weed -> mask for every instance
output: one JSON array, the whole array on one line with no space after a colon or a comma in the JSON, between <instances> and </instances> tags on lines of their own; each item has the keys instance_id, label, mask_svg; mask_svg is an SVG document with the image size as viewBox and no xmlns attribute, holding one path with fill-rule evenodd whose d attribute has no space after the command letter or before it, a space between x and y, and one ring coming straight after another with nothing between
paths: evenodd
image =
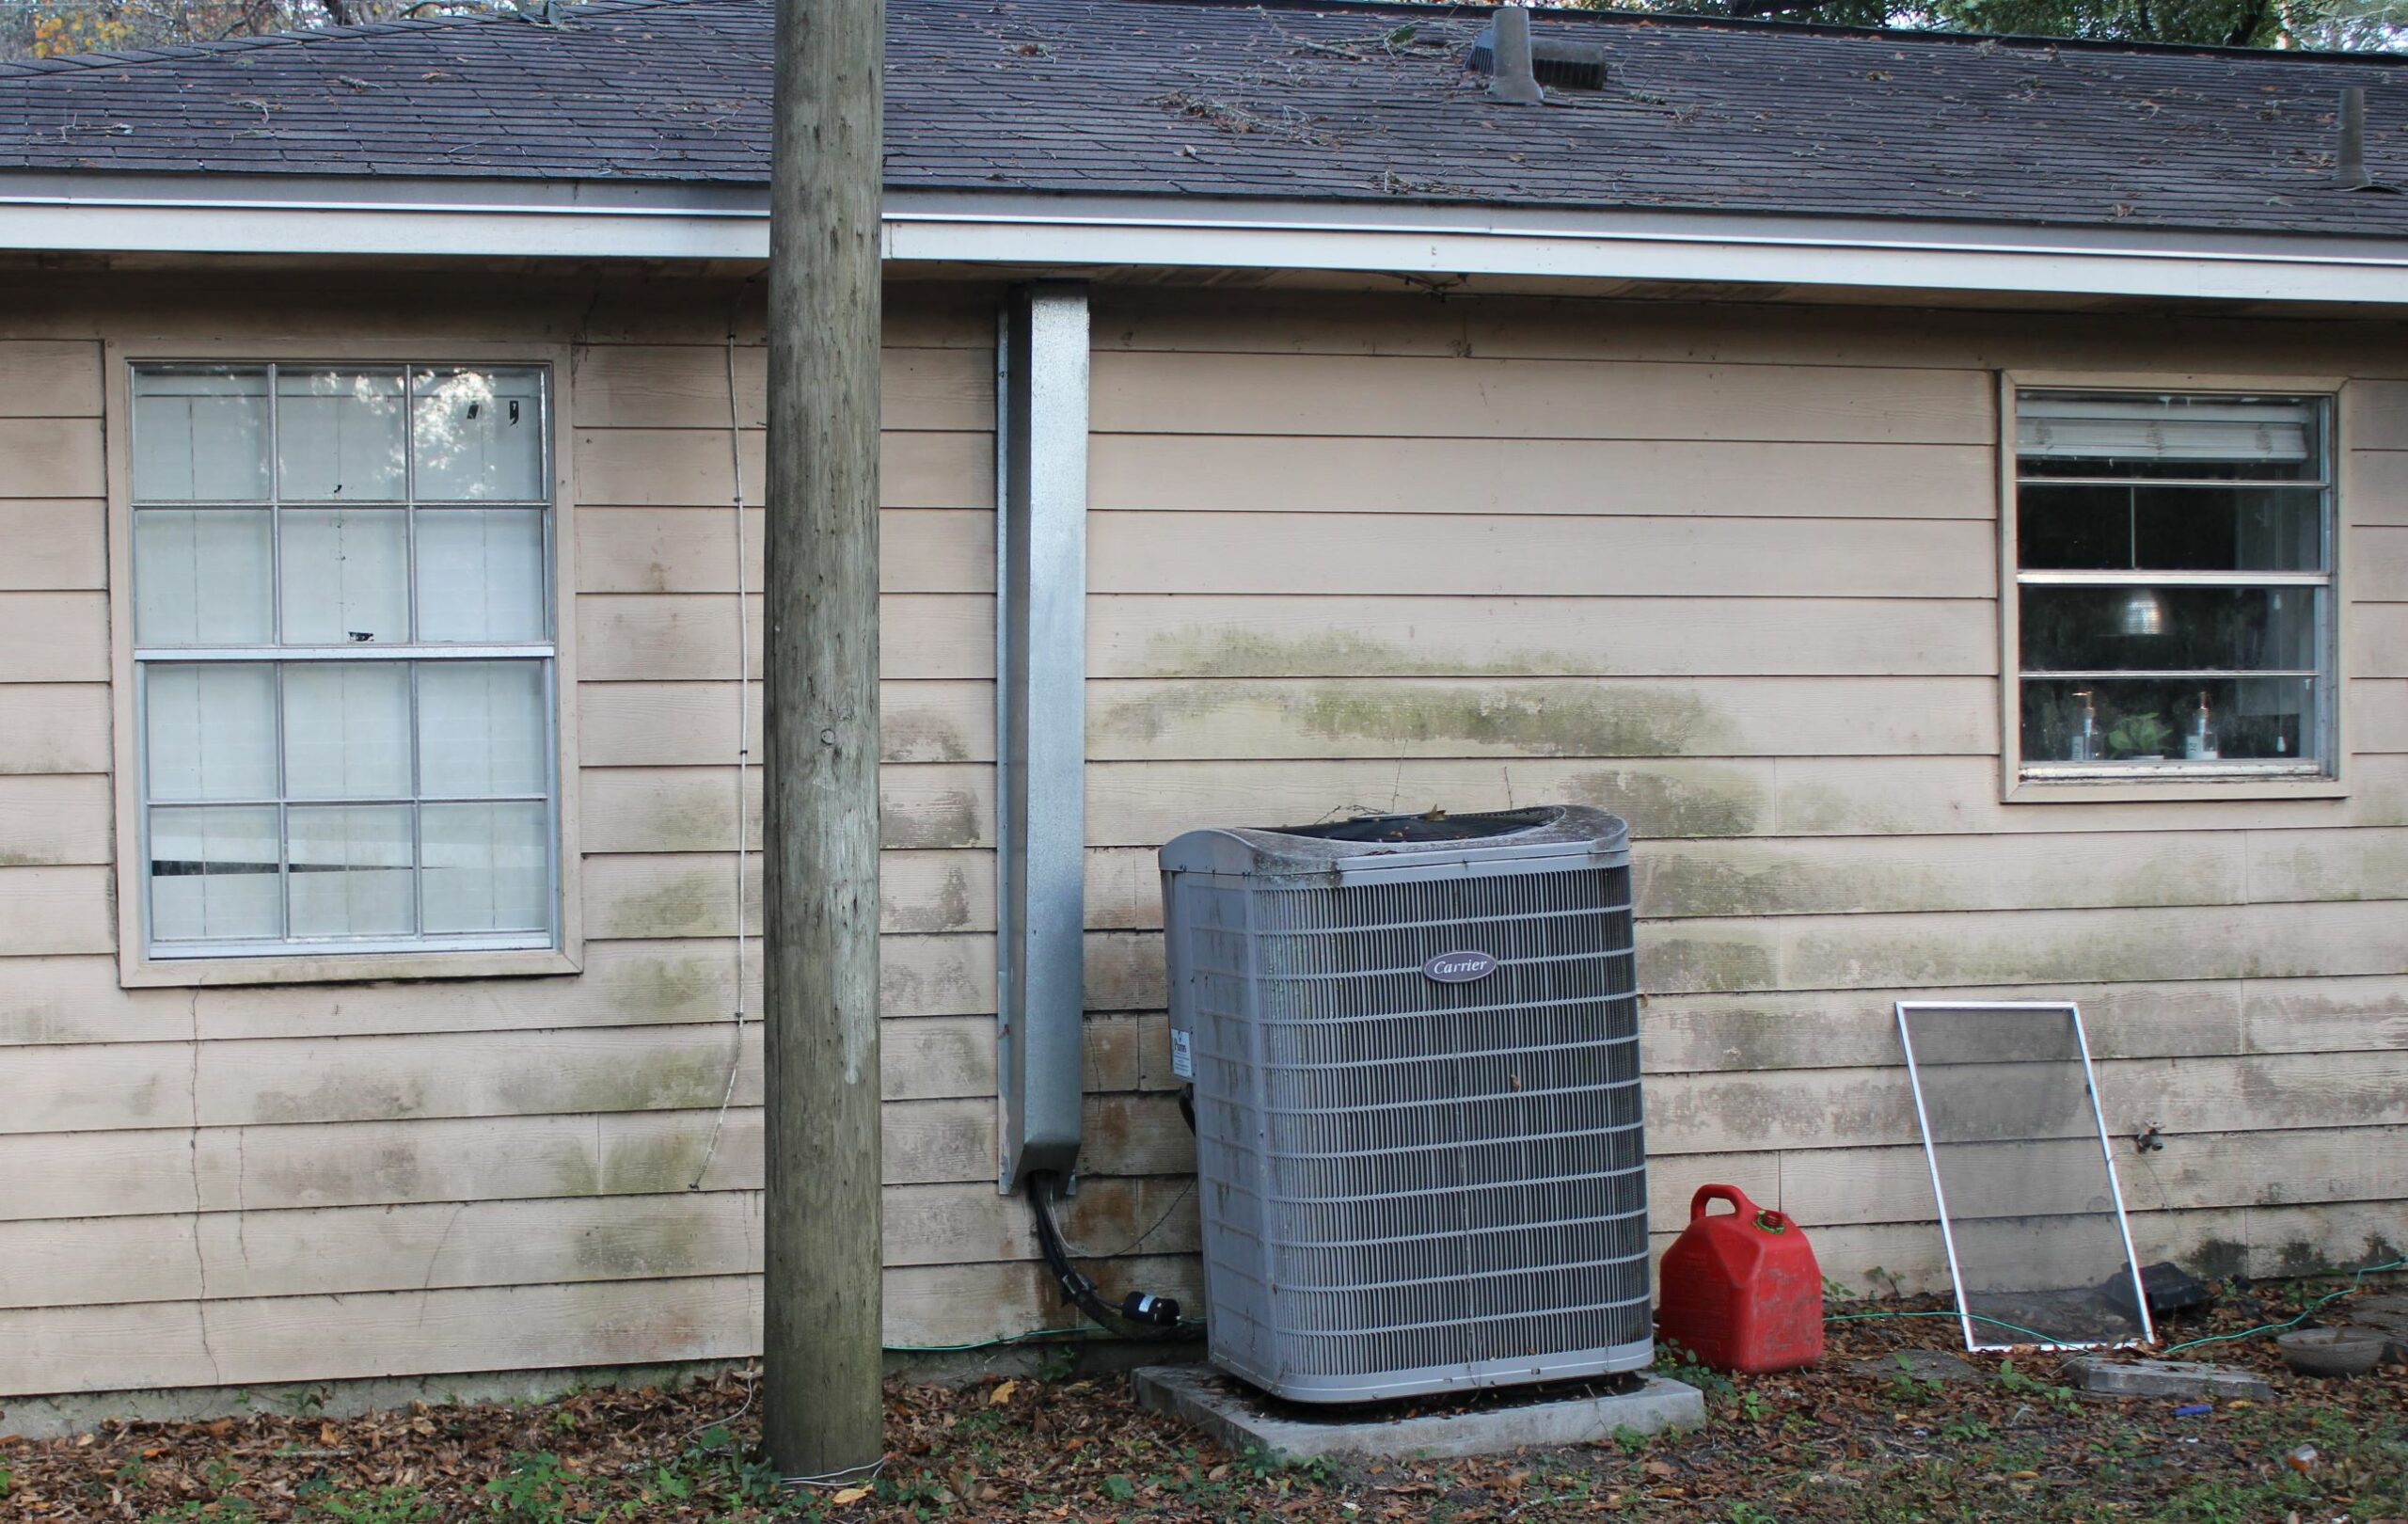
<instances>
[{"instance_id":1,"label":"weed","mask_svg":"<svg viewBox=\"0 0 2408 1524\"><path fill-rule=\"evenodd\" d=\"M147 1486L150 1481L149 1467L138 1457L129 1459L119 1466L114 1474L113 1480L119 1487L131 1490Z\"/></svg>"},{"instance_id":2,"label":"weed","mask_svg":"<svg viewBox=\"0 0 2408 1524\"><path fill-rule=\"evenodd\" d=\"M2082 1409L2081 1398L2070 1388L2028 1376L2016 1370L2013 1359L2002 1360L1999 1376L2001 1388L2004 1391L2036 1400L2061 1412L2070 1413Z\"/></svg>"},{"instance_id":3,"label":"weed","mask_svg":"<svg viewBox=\"0 0 2408 1524\"><path fill-rule=\"evenodd\" d=\"M1736 1406L1741 1417L1749 1422L1758 1422L1766 1413L1768 1406L1759 1393L1753 1389L1746 1389L1737 1392Z\"/></svg>"},{"instance_id":4,"label":"weed","mask_svg":"<svg viewBox=\"0 0 2408 1524\"><path fill-rule=\"evenodd\" d=\"M1698 1361L1695 1357L1676 1343L1668 1341L1657 1343L1654 1367L1658 1373L1695 1388L1703 1393L1708 1400L1717 1402L1732 1396L1735 1386L1727 1375Z\"/></svg>"},{"instance_id":5,"label":"weed","mask_svg":"<svg viewBox=\"0 0 2408 1524\"><path fill-rule=\"evenodd\" d=\"M316 1504L316 1512L341 1524L437 1524L443 1510L416 1486L395 1486L333 1493Z\"/></svg>"},{"instance_id":6,"label":"weed","mask_svg":"<svg viewBox=\"0 0 2408 1524\"><path fill-rule=\"evenodd\" d=\"M1900 1406L1918 1405L1939 1390L1939 1383L1917 1377L1907 1356L1901 1354L1893 1357L1899 1371L1889 1381L1885 1389L1891 1401Z\"/></svg>"},{"instance_id":7,"label":"weed","mask_svg":"<svg viewBox=\"0 0 2408 1524\"><path fill-rule=\"evenodd\" d=\"M490 1512L519 1524L565 1524L571 1476L562 1468L556 1454L547 1452L533 1454L518 1453L511 1456L509 1471L485 1483L483 1490Z\"/></svg>"}]
</instances>

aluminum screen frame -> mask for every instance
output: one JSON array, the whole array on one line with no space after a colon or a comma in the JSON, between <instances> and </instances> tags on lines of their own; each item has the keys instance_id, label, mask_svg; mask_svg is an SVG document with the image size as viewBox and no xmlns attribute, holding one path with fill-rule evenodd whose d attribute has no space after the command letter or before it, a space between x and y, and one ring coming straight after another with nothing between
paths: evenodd
<instances>
[{"instance_id":1,"label":"aluminum screen frame","mask_svg":"<svg viewBox=\"0 0 2408 1524\"><path fill-rule=\"evenodd\" d=\"M2100 1109L2094 1068L2078 1003L2067 1001L1995 1001L1899 1000L1893 1005L1919 1128L1922 1135L1965 1347L1976 1352L2035 1347L2030 1341L1986 1342L1977 1336L1938 1156L1941 1143L1933 1135L1909 1017L1919 1012L2010 1013L2033 1015L2060 1011L2067 1018L2080 1061L2087 1103L2095 1129L2140 1334L2139 1340L2041 1341L2036 1347L2047 1349L2128 1348L2153 1345L2156 1341L2111 1144Z\"/></svg>"}]
</instances>

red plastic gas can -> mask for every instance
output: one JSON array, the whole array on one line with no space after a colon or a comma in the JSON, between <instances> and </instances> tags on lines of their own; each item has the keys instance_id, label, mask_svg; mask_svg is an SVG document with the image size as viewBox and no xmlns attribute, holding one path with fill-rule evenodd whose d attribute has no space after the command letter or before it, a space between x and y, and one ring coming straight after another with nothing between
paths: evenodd
<instances>
[{"instance_id":1,"label":"red plastic gas can","mask_svg":"<svg viewBox=\"0 0 2408 1524\"><path fill-rule=\"evenodd\" d=\"M1676 1344L1705 1365L1726 1371L1757 1373L1814 1365L1823 1350L1822 1285L1817 1263L1801 1230L1784 1214L1758 1207L1735 1186L1709 1183L1694 1193L1690 1223L1662 1258L1657 1322L1658 1339ZM1734 1214L1707 1215L1708 1202L1719 1199L1734 1206Z\"/></svg>"}]
</instances>

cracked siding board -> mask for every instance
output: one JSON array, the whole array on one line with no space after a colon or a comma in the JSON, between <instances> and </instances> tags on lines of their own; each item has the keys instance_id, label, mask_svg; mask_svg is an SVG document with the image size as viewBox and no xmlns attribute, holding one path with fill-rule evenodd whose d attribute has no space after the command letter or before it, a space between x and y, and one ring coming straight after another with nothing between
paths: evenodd
<instances>
[{"instance_id":1,"label":"cracked siding board","mask_svg":"<svg viewBox=\"0 0 2408 1524\"><path fill-rule=\"evenodd\" d=\"M1624 816L1638 840L1775 835L1789 837L2125 832L2215 833L2224 831L2408 825L2408 756L2357 754L2353 757L2351 793L2345 800L2194 801L2126 803L1999 803L1995 757L1717 758L1390 758L1377 755L1285 760L1228 759L1091 763L1086 770L1087 829L1090 845L1152 847L1191 827L1211 823L1312 820L1359 808L1421 810L1439 804L1458 813L1542 801L1592 803Z\"/></svg>"},{"instance_id":2,"label":"cracked siding board","mask_svg":"<svg viewBox=\"0 0 2408 1524\"><path fill-rule=\"evenodd\" d=\"M1133 432L1098 434L1091 449L1090 503L1099 510L1304 512L1405 515L1491 513L1513 515L1992 519L1997 509L1989 482L1995 447L1982 444L1860 444L1496 437L1386 437L1225 436Z\"/></svg>"},{"instance_id":3,"label":"cracked siding board","mask_svg":"<svg viewBox=\"0 0 2408 1524\"><path fill-rule=\"evenodd\" d=\"M748 1274L760 1272L760 1192L753 1185L710 1192L523 1200L436 1201L390 1206L299 1208L0 1223L0 1310L86 1306L102 1303L263 1297ZM1029 1206L981 1183L890 1185L884 1189L886 1261L894 1267L1032 1261L1040 1257ZM1090 1182L1061 1210L1065 1230L1074 1243L1177 1254L1194 1253L1197 1237L1192 1188L1177 1176L1105 1178Z\"/></svg>"},{"instance_id":4,"label":"cracked siding board","mask_svg":"<svg viewBox=\"0 0 2408 1524\"><path fill-rule=\"evenodd\" d=\"M0 684L103 683L109 678L108 605L104 592L0 592Z\"/></svg>"},{"instance_id":5,"label":"cracked siding board","mask_svg":"<svg viewBox=\"0 0 2408 1524\"><path fill-rule=\"evenodd\" d=\"M722 421L717 428L576 428L574 436L581 503L628 507L728 507L734 500L734 467ZM880 462L880 500L885 508L992 508L994 497L991 433L908 434L890 430L883 437ZM765 436L758 430L741 431L742 468L750 498L766 480ZM40 495L76 496L64 488Z\"/></svg>"},{"instance_id":6,"label":"cracked siding board","mask_svg":"<svg viewBox=\"0 0 2408 1524\"><path fill-rule=\"evenodd\" d=\"M581 687L628 681L734 681L737 631L732 597L726 595L589 595L577 599ZM880 599L882 627L892 625L892 638L881 641L880 667L883 679L991 679L993 673L993 605L990 596L888 595ZM761 656L761 601L757 594L747 599L746 649L751 677L758 679Z\"/></svg>"},{"instance_id":7,"label":"cracked siding board","mask_svg":"<svg viewBox=\"0 0 2408 1524\"><path fill-rule=\"evenodd\" d=\"M734 514L729 504L707 507L648 509L584 507L576 516L578 593L656 594L726 593L735 591L737 571ZM993 512L984 509L889 508L880 513L880 591L897 593L987 595L991 590L994 562ZM756 592L764 586L765 518L760 509L746 510L744 582Z\"/></svg>"},{"instance_id":8,"label":"cracked siding board","mask_svg":"<svg viewBox=\"0 0 2408 1524\"><path fill-rule=\"evenodd\" d=\"M2408 527L2408 450L2354 450L2349 453L2345 484L2349 489L2341 515L2352 527Z\"/></svg>"},{"instance_id":9,"label":"cracked siding board","mask_svg":"<svg viewBox=\"0 0 2408 1524\"><path fill-rule=\"evenodd\" d=\"M1087 756L1094 761L1261 761L1354 756L1405 757L1615 758L1996 754L1998 712L1994 679L1971 677L1784 678L1427 678L1379 676L1340 678L1094 679L1087 683Z\"/></svg>"},{"instance_id":10,"label":"cracked siding board","mask_svg":"<svg viewBox=\"0 0 2408 1524\"><path fill-rule=\"evenodd\" d=\"M1741 440L1993 445L1996 391L1990 375L1978 370L1702 364L1602 360L1519 361L1474 357L1361 357L1104 351L1094 357L1094 426L1101 434L1157 431L1207 435Z\"/></svg>"},{"instance_id":11,"label":"cracked siding board","mask_svg":"<svg viewBox=\"0 0 2408 1524\"><path fill-rule=\"evenodd\" d=\"M374 1377L418 1372L508 1370L739 1357L758 1348L759 1280L750 1276L387 1293L356 1296L313 1295L213 1302L170 1302L0 1312L0 1379L12 1390L54 1392Z\"/></svg>"},{"instance_id":12,"label":"cracked siding board","mask_svg":"<svg viewBox=\"0 0 2408 1524\"><path fill-rule=\"evenodd\" d=\"M436 1372L493 1371L743 1357L759 1347L760 1279L753 1275L188 1302L184 1301L0 1311L0 1377L12 1389L53 1393L179 1386L247 1386ZM1041 1264L1017 1262L890 1268L885 1277L885 1335L889 1342L947 1344L1006 1336L1055 1316ZM1191 1256L1137 1256L1122 1263L1128 1277L1186 1301L1199 1297L1198 1265Z\"/></svg>"},{"instance_id":13,"label":"cracked siding board","mask_svg":"<svg viewBox=\"0 0 2408 1524\"><path fill-rule=\"evenodd\" d=\"M1941 599L1562 597L1381 595L1354 592L1303 599L1233 595L1098 594L1086 600L1089 673L1093 678L1250 677L1711 677L1996 676L1998 623L1995 596Z\"/></svg>"},{"instance_id":14,"label":"cracked siding board","mask_svg":"<svg viewBox=\"0 0 2408 1524\"><path fill-rule=\"evenodd\" d=\"M472 1117L716 1109L733 1076L735 1104L760 1103L760 1023L717 1022L664 1026L550 1028L369 1036L87 1044L10 1049L0 1081L0 1133L61 1135L119 1129L319 1124ZM985 1016L888 1017L880 1030L896 1057L882 1092L895 1101L992 1096L992 1021Z\"/></svg>"},{"instance_id":15,"label":"cracked siding board","mask_svg":"<svg viewBox=\"0 0 2408 1524\"><path fill-rule=\"evenodd\" d=\"M99 499L105 494L102 426L98 417L88 419L0 418L0 461L7 462L7 470L0 473L0 496L28 499Z\"/></svg>"},{"instance_id":16,"label":"cracked siding board","mask_svg":"<svg viewBox=\"0 0 2408 1524\"><path fill-rule=\"evenodd\" d=\"M0 866L0 957L114 952L114 874L106 865L77 866Z\"/></svg>"},{"instance_id":17,"label":"cracked siding board","mask_svg":"<svg viewBox=\"0 0 2408 1524\"><path fill-rule=\"evenodd\" d=\"M586 833L586 849L596 852L725 851L736 832L737 802L733 770L724 766L586 768L579 781L587 818L595 822ZM993 847L994 766L984 763L890 763L879 770L881 844L890 849ZM762 774L753 767L744 775L743 804L747 849L759 849Z\"/></svg>"},{"instance_id":18,"label":"cracked siding board","mask_svg":"<svg viewBox=\"0 0 2408 1524\"><path fill-rule=\"evenodd\" d=\"M584 904L589 940L733 937L738 929L737 888L726 853L654 853L588 856L584 865ZM974 850L883 851L880 862L881 929L887 933L991 932L996 922L992 852ZM760 865L757 854L747 854L742 887L742 928L748 938L759 935Z\"/></svg>"},{"instance_id":19,"label":"cracked siding board","mask_svg":"<svg viewBox=\"0 0 2408 1524\"><path fill-rule=\"evenodd\" d=\"M723 343L594 343L582 350L578 376L580 389L591 389L593 402L579 409L579 424L593 427L635 426L725 429L730 417L729 357ZM994 369L989 357L975 349L889 346L881 351L881 422L888 431L990 431L994 416ZM738 344L733 357L737 420L742 429L765 426L767 353L758 343Z\"/></svg>"},{"instance_id":20,"label":"cracked siding board","mask_svg":"<svg viewBox=\"0 0 2408 1524\"><path fill-rule=\"evenodd\" d=\"M0 340L0 418L98 419L102 412L102 355L99 343L87 341Z\"/></svg>"},{"instance_id":21,"label":"cracked siding board","mask_svg":"<svg viewBox=\"0 0 2408 1524\"><path fill-rule=\"evenodd\" d=\"M119 985L113 961L102 955L11 958L0 971L0 1047L182 1041L198 1031L203 1040L331 1037L727 1023L736 1006L737 984L733 943L725 939L665 939L594 944L581 976L532 978L505 983L477 980L128 990ZM990 1016L995 1005L995 961L991 937L976 932L890 936L880 948L883 1011L889 1017ZM757 1016L760 1001L758 948L749 945L742 988L745 1008Z\"/></svg>"},{"instance_id":22,"label":"cracked siding board","mask_svg":"<svg viewBox=\"0 0 2408 1524\"><path fill-rule=\"evenodd\" d=\"M1996 529L1988 521L1877 519L1824 520L1428 514L1400 521L1394 533L1370 531L1362 516L1340 513L1097 511L1089 519L1090 590L1099 593L1312 595L1327 590L1338 567L1347 588L1386 587L1400 595L1502 596L1567 595L1812 595L1913 599L1996 596Z\"/></svg>"},{"instance_id":23,"label":"cracked siding board","mask_svg":"<svg viewBox=\"0 0 2408 1524\"><path fill-rule=\"evenodd\" d=\"M96 775L0 773L0 865L104 865L109 864L114 803L106 778Z\"/></svg>"},{"instance_id":24,"label":"cracked siding board","mask_svg":"<svg viewBox=\"0 0 2408 1524\"><path fill-rule=\"evenodd\" d=\"M2165 1150L2144 1157L2120 1138L2113 1156L2125 1200L2132 1210L2192 1210L2396 1200L2408 1194L2408 1128L2376 1126L2232 1133L2216 1130L2165 1135ZM1780 1154L1778 1206L1804 1222L1831 1225L1931 1221L1930 1170L1921 1146L1799 1150Z\"/></svg>"},{"instance_id":25,"label":"cracked siding board","mask_svg":"<svg viewBox=\"0 0 2408 1524\"><path fill-rule=\"evenodd\" d=\"M105 587L104 505L101 500L0 500L0 590L96 590Z\"/></svg>"}]
</instances>

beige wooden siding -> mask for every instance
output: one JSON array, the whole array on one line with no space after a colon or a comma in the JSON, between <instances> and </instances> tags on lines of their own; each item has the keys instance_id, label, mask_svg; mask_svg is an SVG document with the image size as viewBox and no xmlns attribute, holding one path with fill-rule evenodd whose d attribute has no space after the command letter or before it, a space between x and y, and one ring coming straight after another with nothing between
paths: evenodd
<instances>
[{"instance_id":1,"label":"beige wooden siding","mask_svg":"<svg viewBox=\"0 0 2408 1524\"><path fill-rule=\"evenodd\" d=\"M1877 1264L1913 1287L1945 1279L1889 1003L1904 995L2071 996L2086 1002L2111 1130L2166 1129L2165 1152L2118 1157L2142 1248L2214 1268L2353 1260L2400 1242L2408 1119L2408 405L2394 339L2309 325L2182 322L1145 292L1106 297L1099 318L1090 560L1089 982L1099 1009L1149 1012L1164 1001L1153 847L1194 825L1320 818L1335 811L1585 801L1621 811L1635 826L1656 1228L1677 1229L1696 1184L1727 1180L1800 1216L1829 1272L1856 1285ZM2144 364L2169 373L2349 376L2347 798L2332 801L2010 805L2000 802L1996 373L2011 367L2130 373Z\"/></svg>"},{"instance_id":2,"label":"beige wooden siding","mask_svg":"<svg viewBox=\"0 0 2408 1524\"><path fill-rule=\"evenodd\" d=\"M757 1347L760 1183L758 948L737 969L734 930L757 916L757 857L735 858L738 793L757 849L760 781L735 769L739 709L758 760L759 692L739 677L736 466L744 471L746 640L758 678L764 355L754 314L737 347L736 454L731 454L724 322L737 291L518 293L462 310L402 305L347 326L338 296L303 286L281 320L238 318L266 338L420 341L570 342L568 439L578 585L564 618L577 654L585 970L575 977L188 990L120 988L116 971L100 341L218 329L228 294L188 311L163 291L121 281L0 348L0 1394L736 1356ZM887 1338L897 1343L951 1343L1051 1324L1024 1207L994 1194L991 296L903 290L889 303L883 500L886 1172L890 1185ZM1105 1176L1074 1211L1074 1230L1108 1246L1122 1222L1169 1206L1192 1155L1147 1066L1160 1021L1100 1020L1090 1059L1096 1166ZM1193 1236L1173 1227L1156 1244L1180 1252Z\"/></svg>"},{"instance_id":3,"label":"beige wooden siding","mask_svg":"<svg viewBox=\"0 0 2408 1524\"><path fill-rule=\"evenodd\" d=\"M758 664L762 373L758 307L702 282L480 289L400 273L374 287L293 281L265 311L256 280L109 281L44 290L0 341L0 1393L673 1359L748 1353L758 1341L759 1087L756 949L738 968L733 932L757 913L758 879L735 854L738 801L756 838L759 782L733 767L739 705L758 745L758 688L737 672L739 629ZM1799 1214L1833 1274L1935 1281L1938 1246L1886 1004L1907 991L2078 994L2091 1017L2113 1127L2163 1126L2170 1147L2126 1178L2146 1246L2263 1268L2399 1240L2408 1057L2408 416L2396 385L2353 395L2348 797L2335 802L2017 806L1999 803L1993 371L2025 364L2373 374L2400 336L2363 328L1984 319L1925 314L1186 293L1101 298L1092 491L1088 1143L1069 1231L1128 1282L1193 1294L1192 1146L1171 1092L1152 849L1190 825L1316 818L1335 809L1583 799L1620 808L1639 828L1657 1226L1671 1226L1698 1181L1726 1179ZM574 977L180 990L121 988L117 976L100 351L232 326L340 354L346 340L569 345L575 651L586 966ZM1022 1204L995 1195L991 293L900 286L890 295L882 523L887 1338L940 1345L1057 1325ZM735 455L722 337L737 310ZM734 482L748 484L740 610Z\"/></svg>"}]
</instances>

